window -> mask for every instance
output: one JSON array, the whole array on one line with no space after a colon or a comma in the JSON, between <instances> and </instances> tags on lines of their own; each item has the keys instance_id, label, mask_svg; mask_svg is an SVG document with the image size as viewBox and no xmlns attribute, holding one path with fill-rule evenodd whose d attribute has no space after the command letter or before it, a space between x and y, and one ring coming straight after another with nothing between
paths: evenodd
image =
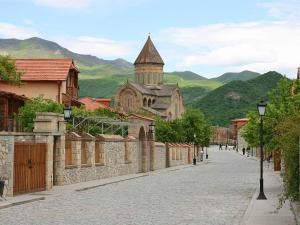
<instances>
[{"instance_id":1,"label":"window","mask_svg":"<svg viewBox=\"0 0 300 225\"><path fill-rule=\"evenodd\" d=\"M131 162L131 154L130 147L128 142L125 142L124 146L125 148L125 162Z\"/></svg>"},{"instance_id":2,"label":"window","mask_svg":"<svg viewBox=\"0 0 300 225\"><path fill-rule=\"evenodd\" d=\"M87 163L87 149L88 151L87 147L87 143L84 141L82 141L81 144L81 163L82 165L86 165Z\"/></svg>"},{"instance_id":3,"label":"window","mask_svg":"<svg viewBox=\"0 0 300 225\"><path fill-rule=\"evenodd\" d=\"M96 142L95 145L95 164L102 165L104 165L104 155L103 144L99 143L101 142Z\"/></svg>"},{"instance_id":4,"label":"window","mask_svg":"<svg viewBox=\"0 0 300 225\"><path fill-rule=\"evenodd\" d=\"M72 156L72 141L70 140L66 140L65 143L65 166L68 166L73 165Z\"/></svg>"}]
</instances>

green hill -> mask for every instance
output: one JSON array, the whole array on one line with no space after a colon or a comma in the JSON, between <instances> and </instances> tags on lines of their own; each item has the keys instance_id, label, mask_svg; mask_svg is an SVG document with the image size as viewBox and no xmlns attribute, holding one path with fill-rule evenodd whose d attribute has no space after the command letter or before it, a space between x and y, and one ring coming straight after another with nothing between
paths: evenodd
<instances>
[{"instance_id":1,"label":"green hill","mask_svg":"<svg viewBox=\"0 0 300 225\"><path fill-rule=\"evenodd\" d=\"M200 75L190 71L185 71L181 72L179 71L175 71L170 73L165 73L167 74L180 77L185 80L206 80L208 79Z\"/></svg>"},{"instance_id":2,"label":"green hill","mask_svg":"<svg viewBox=\"0 0 300 225\"><path fill-rule=\"evenodd\" d=\"M72 52L67 49L62 47L54 42L35 37L23 40L13 39L0 39L0 54L7 54L11 55L16 58L36 58L40 57L51 58L60 58L58 57L67 58L73 58L79 66L84 66L107 65L112 65L118 67L133 67L132 64L122 59L110 60L106 60L90 55L79 54Z\"/></svg>"},{"instance_id":3,"label":"green hill","mask_svg":"<svg viewBox=\"0 0 300 225\"><path fill-rule=\"evenodd\" d=\"M273 71L264 74L256 78L246 81L232 81L210 92L204 97L199 100L196 100L191 103L191 106L201 109L210 119L214 125L219 125L224 126L229 124L232 119L245 117L247 112L252 109L255 109L256 105L261 99L265 99L267 97L267 93L276 86L277 82L284 76L278 73Z\"/></svg>"},{"instance_id":4,"label":"green hill","mask_svg":"<svg viewBox=\"0 0 300 225\"><path fill-rule=\"evenodd\" d=\"M228 83L235 80L239 80L244 81L252 79L257 77L261 75L261 74L255 72L249 71L246 70L238 73L230 72L224 74L216 78L212 78L211 80L214 80L223 83Z\"/></svg>"},{"instance_id":5,"label":"green hill","mask_svg":"<svg viewBox=\"0 0 300 225\"><path fill-rule=\"evenodd\" d=\"M100 59L94 56L88 55L78 54L68 50L53 42L35 37L23 40L11 39L0 39L0 54L8 54L16 58L35 58L39 57L46 58L73 58L81 71L79 78L80 89L79 96L105 97L113 97L118 87L128 80L133 80L134 69L132 64L123 59L109 60ZM222 85L220 82L207 79L197 74L190 71L186 71L182 72L165 73L165 83L178 83L181 88L182 88L185 102L188 103L193 99L202 97L209 91L214 89Z\"/></svg>"}]
</instances>

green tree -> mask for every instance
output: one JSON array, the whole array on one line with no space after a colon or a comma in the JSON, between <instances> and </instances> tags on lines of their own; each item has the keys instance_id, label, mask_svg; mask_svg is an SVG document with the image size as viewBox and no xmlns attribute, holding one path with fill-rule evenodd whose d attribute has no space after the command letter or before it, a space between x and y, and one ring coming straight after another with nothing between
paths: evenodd
<instances>
[{"instance_id":1,"label":"green tree","mask_svg":"<svg viewBox=\"0 0 300 225\"><path fill-rule=\"evenodd\" d=\"M21 76L22 74L19 70L18 72L15 65L15 61L8 56L4 56L0 55L0 78L5 81L9 82L10 84L17 85L21 84Z\"/></svg>"},{"instance_id":2,"label":"green tree","mask_svg":"<svg viewBox=\"0 0 300 225\"><path fill-rule=\"evenodd\" d=\"M285 165L284 171L284 185L283 200L289 198L293 200L299 198L299 137L300 129L298 124L300 123L300 105L299 82L297 81L293 82L286 78L284 78L278 83L277 87L268 94L269 101L267 107L264 119L264 135L265 151L278 151L281 155ZM248 143L252 146L259 146L259 117L257 112L250 112L248 115L249 121L244 131L243 136Z\"/></svg>"},{"instance_id":3,"label":"green tree","mask_svg":"<svg viewBox=\"0 0 300 225\"><path fill-rule=\"evenodd\" d=\"M199 110L190 108L185 112L182 119L183 121L183 129L185 133L185 142L186 142L190 143L195 141L196 144L201 146L202 147L207 146L211 135L211 131L210 126L206 119L205 118L203 113ZM194 134L196 135L196 139L194 138Z\"/></svg>"},{"instance_id":4,"label":"green tree","mask_svg":"<svg viewBox=\"0 0 300 225\"><path fill-rule=\"evenodd\" d=\"M183 115L181 119L176 119L171 121L167 121L160 118L156 118L156 140L161 142L168 143L190 143L195 141L197 144L203 147L209 145L210 138L211 134L211 129L210 125L205 118L202 112L198 110L194 109L188 109ZM196 134L196 138L194 141L194 134Z\"/></svg>"}]
</instances>

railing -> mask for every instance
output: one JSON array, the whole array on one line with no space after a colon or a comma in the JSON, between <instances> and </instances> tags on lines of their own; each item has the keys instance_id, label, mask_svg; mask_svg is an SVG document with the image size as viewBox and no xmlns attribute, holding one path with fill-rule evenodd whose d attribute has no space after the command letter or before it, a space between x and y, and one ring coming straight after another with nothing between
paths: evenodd
<instances>
[{"instance_id":1,"label":"railing","mask_svg":"<svg viewBox=\"0 0 300 225\"><path fill-rule=\"evenodd\" d=\"M0 131L13 132L22 132L23 130L20 121L19 117L17 115L15 116L0 116Z\"/></svg>"}]
</instances>

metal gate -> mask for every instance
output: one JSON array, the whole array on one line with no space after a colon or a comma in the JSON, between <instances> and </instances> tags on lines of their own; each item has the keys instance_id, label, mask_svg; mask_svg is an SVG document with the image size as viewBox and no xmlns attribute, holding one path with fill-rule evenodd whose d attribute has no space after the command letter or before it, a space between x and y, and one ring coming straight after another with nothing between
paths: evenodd
<instances>
[{"instance_id":1,"label":"metal gate","mask_svg":"<svg viewBox=\"0 0 300 225\"><path fill-rule=\"evenodd\" d=\"M15 143L14 156L14 176L13 191L14 195L19 194L25 193L45 190L46 182L46 162L45 164L46 158L47 144L43 143Z\"/></svg>"}]
</instances>

